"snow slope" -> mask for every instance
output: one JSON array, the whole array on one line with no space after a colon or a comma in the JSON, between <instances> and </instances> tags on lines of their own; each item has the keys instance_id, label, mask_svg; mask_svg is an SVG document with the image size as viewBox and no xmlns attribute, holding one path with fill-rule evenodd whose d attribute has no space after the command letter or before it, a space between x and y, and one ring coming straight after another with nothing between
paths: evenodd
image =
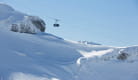
<instances>
[{"instance_id":1,"label":"snow slope","mask_svg":"<svg viewBox=\"0 0 138 80\"><path fill-rule=\"evenodd\" d=\"M8 28L10 30L13 24L16 24L18 29L19 29L18 32L21 32L21 31L19 28L23 29L22 28L22 27L26 29L26 27L32 29L33 32L34 30L34 33L40 32L44 32L45 30L45 25L46 25L42 19L36 16L31 16L24 13L22 13L13 9L13 8L6 4L0 3L0 24L4 26L0 26L3 27L5 27L5 25L7 29ZM22 31L22 33L23 32L25 31Z\"/></svg>"},{"instance_id":2,"label":"snow slope","mask_svg":"<svg viewBox=\"0 0 138 80\"><path fill-rule=\"evenodd\" d=\"M22 20L26 14L20 13L9 6L1 3L0 6L0 13L4 13L0 15L0 68L0 80L138 80L138 46L124 47L114 47L99 45L90 45L73 42L68 41L61 38L48 33L40 32L36 34L31 34L15 32L10 31L7 27L9 25L13 23L18 22ZM11 14L13 19L10 18ZM121 54L126 54L122 56ZM15 17L12 14L14 13Z\"/></svg>"},{"instance_id":3,"label":"snow slope","mask_svg":"<svg viewBox=\"0 0 138 80\"><path fill-rule=\"evenodd\" d=\"M8 24L12 23L17 22L23 19L26 14L22 13L19 12L13 9L13 8L6 4L0 3L0 16L1 14L0 19L1 21L0 22L3 23Z\"/></svg>"}]
</instances>

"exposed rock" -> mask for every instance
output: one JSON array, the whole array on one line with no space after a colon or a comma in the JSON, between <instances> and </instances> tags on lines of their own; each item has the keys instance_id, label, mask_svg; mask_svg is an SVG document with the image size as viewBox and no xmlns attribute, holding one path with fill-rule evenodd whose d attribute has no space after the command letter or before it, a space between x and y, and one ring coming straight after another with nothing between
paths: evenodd
<instances>
[{"instance_id":1,"label":"exposed rock","mask_svg":"<svg viewBox=\"0 0 138 80\"><path fill-rule=\"evenodd\" d=\"M117 59L122 60L126 60L129 55L126 53L122 53L118 55Z\"/></svg>"}]
</instances>

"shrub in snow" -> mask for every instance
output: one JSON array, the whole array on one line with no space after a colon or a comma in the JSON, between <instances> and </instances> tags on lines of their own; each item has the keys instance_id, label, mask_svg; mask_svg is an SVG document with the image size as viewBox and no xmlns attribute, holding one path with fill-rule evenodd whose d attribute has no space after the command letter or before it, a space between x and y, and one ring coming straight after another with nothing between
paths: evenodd
<instances>
[{"instance_id":1,"label":"shrub in snow","mask_svg":"<svg viewBox=\"0 0 138 80\"><path fill-rule=\"evenodd\" d=\"M25 29L26 25L25 27L25 24L21 23L20 26L20 33L22 33L26 32Z\"/></svg>"},{"instance_id":2,"label":"shrub in snow","mask_svg":"<svg viewBox=\"0 0 138 80\"><path fill-rule=\"evenodd\" d=\"M28 24L20 23L19 25L15 24L12 24L11 29L11 31L15 32L26 33L35 34L35 32L36 34L35 29L31 28Z\"/></svg>"},{"instance_id":3,"label":"shrub in snow","mask_svg":"<svg viewBox=\"0 0 138 80\"><path fill-rule=\"evenodd\" d=\"M11 27L11 31L16 32L20 31L19 30L19 28L17 24L12 24Z\"/></svg>"},{"instance_id":4,"label":"shrub in snow","mask_svg":"<svg viewBox=\"0 0 138 80\"><path fill-rule=\"evenodd\" d=\"M36 33L34 29L33 29L27 24L25 24L21 23L20 26L20 33L29 33L33 34Z\"/></svg>"},{"instance_id":5,"label":"shrub in snow","mask_svg":"<svg viewBox=\"0 0 138 80\"><path fill-rule=\"evenodd\" d=\"M122 60L126 60L128 56L128 54L123 52L124 53L119 54L117 57L117 59Z\"/></svg>"}]
</instances>

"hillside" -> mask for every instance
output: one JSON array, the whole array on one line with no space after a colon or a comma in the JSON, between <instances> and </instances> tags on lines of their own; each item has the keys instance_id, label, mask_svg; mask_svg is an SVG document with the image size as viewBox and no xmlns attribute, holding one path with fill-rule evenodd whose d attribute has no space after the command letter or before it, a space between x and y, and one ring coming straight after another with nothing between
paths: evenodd
<instances>
[{"instance_id":1,"label":"hillside","mask_svg":"<svg viewBox=\"0 0 138 80\"><path fill-rule=\"evenodd\" d=\"M138 80L138 67L137 69L138 63L138 46L124 47L115 47L100 45L87 44L83 44L81 43L68 41L56 36L49 33L46 33L40 29L45 27L43 20L38 17L34 16L33 17L31 16L17 11L8 5L0 3L0 57L0 79L3 80ZM20 32L11 31L11 25L14 24L19 24L22 23L27 25L36 31L35 34L30 33ZM39 26L32 23L32 20L36 20L43 24L44 25ZM29 18L26 19L27 15Z\"/></svg>"}]
</instances>

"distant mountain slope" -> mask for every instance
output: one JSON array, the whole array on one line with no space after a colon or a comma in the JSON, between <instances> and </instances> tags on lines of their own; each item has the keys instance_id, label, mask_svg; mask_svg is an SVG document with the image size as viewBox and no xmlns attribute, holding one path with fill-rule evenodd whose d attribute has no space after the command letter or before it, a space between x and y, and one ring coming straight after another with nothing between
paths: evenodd
<instances>
[{"instance_id":1,"label":"distant mountain slope","mask_svg":"<svg viewBox=\"0 0 138 80\"><path fill-rule=\"evenodd\" d=\"M77 41L81 44L92 45L101 45L101 44L93 42L85 41Z\"/></svg>"},{"instance_id":2,"label":"distant mountain slope","mask_svg":"<svg viewBox=\"0 0 138 80\"><path fill-rule=\"evenodd\" d=\"M64 39L51 34L40 31L34 34L17 32L11 31L11 25L17 23L23 22L23 23L39 30L41 29L36 28L41 25L33 26L32 25L34 24L30 22L32 19L31 15L30 17L25 20L25 16L29 16L28 15L21 13L20 13L9 6L5 4L0 3L0 80L138 80L138 46L126 47L114 47L99 45L87 45L73 42L65 40ZM34 20L38 20L43 23L42 19L41 19L37 17L33 17L33 21ZM9 17L12 16L12 18Z\"/></svg>"}]
</instances>

